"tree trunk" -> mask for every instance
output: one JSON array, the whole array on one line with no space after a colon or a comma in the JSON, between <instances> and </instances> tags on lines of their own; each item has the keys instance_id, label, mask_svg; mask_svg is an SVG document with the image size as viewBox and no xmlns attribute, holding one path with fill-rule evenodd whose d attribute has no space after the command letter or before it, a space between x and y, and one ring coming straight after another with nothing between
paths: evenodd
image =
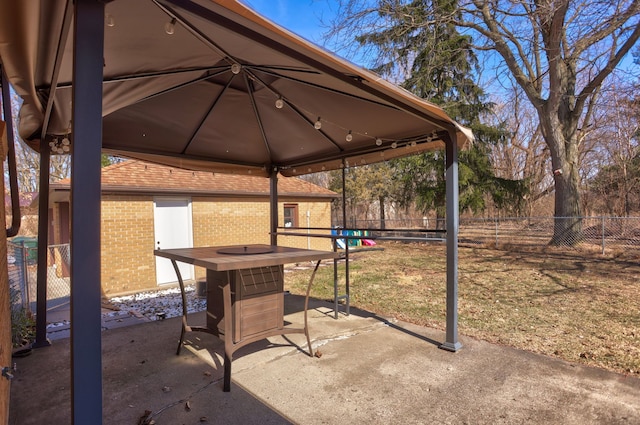
<instances>
[{"instance_id":1,"label":"tree trunk","mask_svg":"<svg viewBox=\"0 0 640 425\"><path fill-rule=\"evenodd\" d=\"M446 226L446 222L445 215L443 208L436 208L436 230L445 230Z\"/></svg>"},{"instance_id":2,"label":"tree trunk","mask_svg":"<svg viewBox=\"0 0 640 425\"><path fill-rule=\"evenodd\" d=\"M551 152L552 168L555 184L555 191L554 234L549 244L559 246L574 246L583 240L582 221L582 212L579 185L580 180L579 173L578 143L575 126L571 125L571 120L565 115L563 120L558 119L559 114L544 110L539 114L544 138Z\"/></svg>"},{"instance_id":3,"label":"tree trunk","mask_svg":"<svg viewBox=\"0 0 640 425\"><path fill-rule=\"evenodd\" d=\"M555 210L554 233L550 244L558 246L571 246L575 245L583 240L582 223L582 214L580 204L580 194L578 184L579 180L577 168L575 167L566 174L555 175ZM564 168L572 168L568 166Z\"/></svg>"},{"instance_id":4,"label":"tree trunk","mask_svg":"<svg viewBox=\"0 0 640 425\"><path fill-rule=\"evenodd\" d=\"M386 218L385 213L385 200L384 196L379 198L380 210L380 229L385 229L385 222Z\"/></svg>"}]
</instances>

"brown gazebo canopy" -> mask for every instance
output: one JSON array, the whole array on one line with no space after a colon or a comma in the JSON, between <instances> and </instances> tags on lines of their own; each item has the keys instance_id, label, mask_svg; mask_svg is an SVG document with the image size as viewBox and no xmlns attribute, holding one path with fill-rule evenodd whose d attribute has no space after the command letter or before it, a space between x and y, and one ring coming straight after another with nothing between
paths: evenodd
<instances>
[{"instance_id":1,"label":"brown gazebo canopy","mask_svg":"<svg viewBox=\"0 0 640 425\"><path fill-rule=\"evenodd\" d=\"M285 176L339 168L344 158L350 165L360 165L443 147L451 131L460 148L469 141L470 135L447 116L441 109L322 49L261 17L240 3L229 1L130 0L106 2L103 65L103 149L110 152L184 167L227 172L250 172L268 176L275 167ZM2 57L7 76L24 101L21 111L19 134L37 150L40 137L74 140L72 129L72 69L73 47L71 2L50 0L35 2L3 2L0 29L3 42Z\"/></svg>"},{"instance_id":2,"label":"brown gazebo canopy","mask_svg":"<svg viewBox=\"0 0 640 425\"><path fill-rule=\"evenodd\" d=\"M457 351L457 151L471 141L472 135L435 106L322 49L259 16L241 3L229 0L42 0L24 1L2 0L0 18L0 58L8 79L24 102L20 111L19 132L23 139L42 154L41 171L48 169L49 148L62 149L69 140L72 157L72 238L71 242L73 398L74 419L80 423L101 423L100 298L100 181L99 158L101 151L191 169L270 176L277 203L276 174L293 175L377 162L434 149L447 148L447 339L443 348ZM39 235L40 269L46 264L46 219ZM47 214L46 186L49 180L46 170L41 176L41 217Z\"/></svg>"}]
</instances>

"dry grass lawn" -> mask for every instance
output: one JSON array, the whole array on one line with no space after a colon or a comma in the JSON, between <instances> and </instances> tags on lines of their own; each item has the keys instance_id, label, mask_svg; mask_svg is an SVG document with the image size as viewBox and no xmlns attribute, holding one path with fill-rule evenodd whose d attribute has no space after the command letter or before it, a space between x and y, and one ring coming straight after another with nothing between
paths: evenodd
<instances>
[{"instance_id":1,"label":"dry grass lawn","mask_svg":"<svg viewBox=\"0 0 640 425\"><path fill-rule=\"evenodd\" d=\"M459 333L480 339L640 377L640 258L627 255L626 259L605 258L596 254L590 255L556 252L538 253L508 252L490 249L461 247L459 251ZM385 250L352 254L350 263L351 306L413 323L440 329L445 327L446 262L444 245L386 243L381 245ZM312 292L312 297L333 300L333 267L324 267L319 270ZM288 290L296 294L304 294L310 271L297 271L287 275ZM340 268L341 283L344 284L344 264Z\"/></svg>"}]
</instances>

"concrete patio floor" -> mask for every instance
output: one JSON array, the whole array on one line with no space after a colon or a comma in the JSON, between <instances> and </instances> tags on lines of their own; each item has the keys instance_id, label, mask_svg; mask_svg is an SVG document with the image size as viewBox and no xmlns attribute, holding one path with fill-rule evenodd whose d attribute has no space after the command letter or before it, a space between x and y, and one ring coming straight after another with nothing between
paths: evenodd
<instances>
[{"instance_id":1,"label":"concrete patio floor","mask_svg":"<svg viewBox=\"0 0 640 425\"><path fill-rule=\"evenodd\" d=\"M463 349L455 354L437 348L444 339L443 332L388 320L357 310L334 321L330 304L312 300L310 314L310 328L313 344L322 354L313 358L304 354L305 335L272 338L244 347L234 355L231 393L222 392L221 341L209 334L191 333L180 356L174 355L180 331L180 319L176 318L108 329L103 332L103 424L142 424L141 417L154 420L156 425L197 424L330 424L339 423L398 424L640 424L640 380L630 377L463 337ZM69 338L56 340L51 347L36 349L30 356L14 359L17 367L11 389L10 424L71 424L71 407ZM302 324L301 297L285 296L287 323ZM204 324L204 312L190 316L190 325Z\"/></svg>"}]
</instances>

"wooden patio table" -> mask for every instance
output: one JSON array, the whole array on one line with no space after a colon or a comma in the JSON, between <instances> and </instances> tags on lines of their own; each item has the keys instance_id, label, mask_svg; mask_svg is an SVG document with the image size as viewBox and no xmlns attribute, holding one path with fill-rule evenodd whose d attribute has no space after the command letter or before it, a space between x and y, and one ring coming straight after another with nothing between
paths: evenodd
<instances>
[{"instance_id":1,"label":"wooden patio table","mask_svg":"<svg viewBox=\"0 0 640 425\"><path fill-rule=\"evenodd\" d=\"M177 275L182 297L183 312L181 336L177 351L179 356L186 332L199 331L216 335L224 341L224 392L230 391L231 365L233 353L240 348L248 344L271 336L295 333L305 333L310 356L314 356L309 336L307 315L309 292L321 260L337 258L338 253L330 251L311 250L271 245L254 244L217 247L204 247L154 250L154 255L170 259ZM316 264L308 284L304 306L304 328L284 327L284 277L283 264L306 262L315 260ZM202 267L207 270L207 319L206 326L189 326L187 320L187 305L183 280L177 264L178 261Z\"/></svg>"}]
</instances>

